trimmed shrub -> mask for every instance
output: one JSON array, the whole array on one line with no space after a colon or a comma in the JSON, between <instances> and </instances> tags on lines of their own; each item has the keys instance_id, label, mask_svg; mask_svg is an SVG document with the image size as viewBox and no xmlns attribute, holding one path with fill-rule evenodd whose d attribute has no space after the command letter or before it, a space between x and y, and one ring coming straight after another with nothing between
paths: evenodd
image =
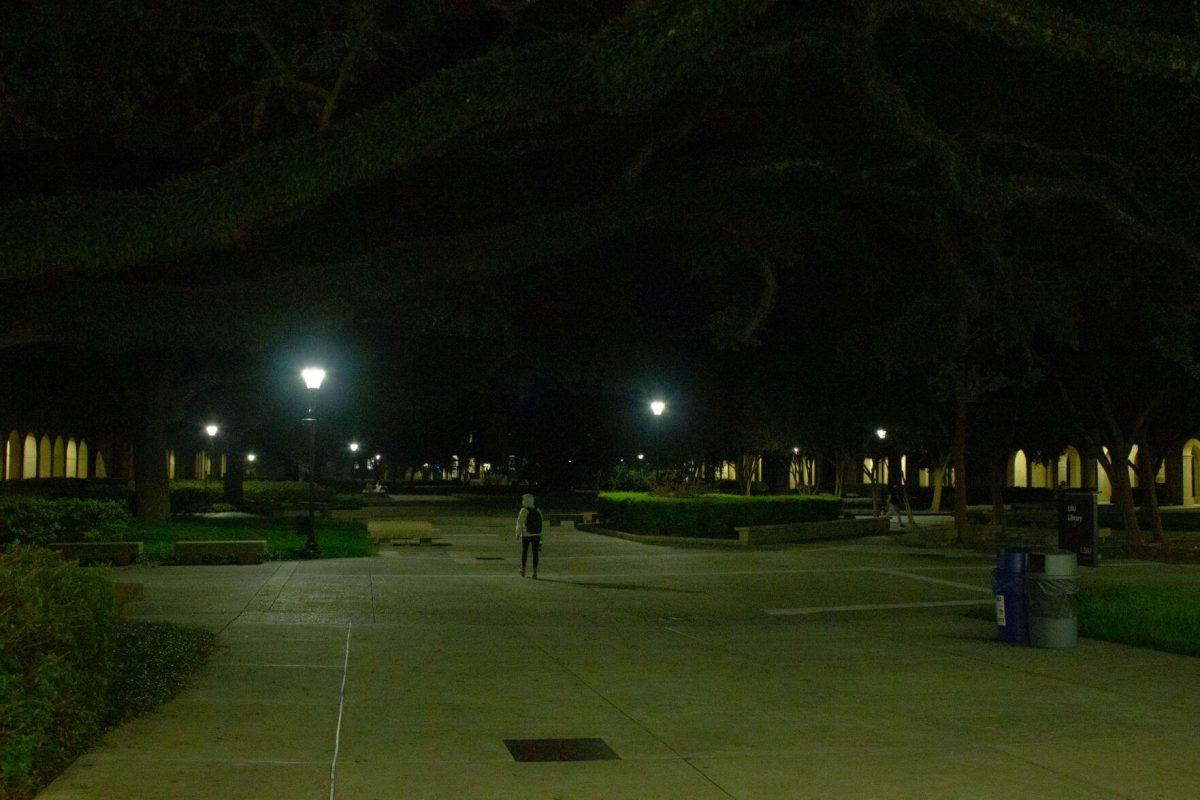
<instances>
[{"instance_id":1,"label":"trimmed shrub","mask_svg":"<svg viewBox=\"0 0 1200 800\"><path fill-rule=\"evenodd\" d=\"M309 483L299 481L268 481L248 480L243 483L243 497L240 503L234 504L238 509L252 513L269 515L304 506L308 503ZM221 481L211 481L207 496L203 481L188 480L171 482L171 513L184 514L202 513L231 507L223 502ZM314 497L316 502L324 507L333 506L355 509L363 504L360 494L335 493L335 486L318 484L315 488Z\"/></svg>"},{"instance_id":2,"label":"trimmed shrub","mask_svg":"<svg viewBox=\"0 0 1200 800\"><path fill-rule=\"evenodd\" d=\"M133 520L125 503L118 501L62 498L58 499L42 499L31 497L11 497L0 500L0 544L15 542L34 545L42 545L63 541L112 541L124 538Z\"/></svg>"},{"instance_id":3,"label":"trimmed shrub","mask_svg":"<svg viewBox=\"0 0 1200 800\"><path fill-rule=\"evenodd\" d=\"M79 567L46 550L14 546L0 556L0 643L0 795L22 797L61 769L102 730L108 712L107 681L114 662L115 617L110 584L96 571Z\"/></svg>"},{"instance_id":4,"label":"trimmed shrub","mask_svg":"<svg viewBox=\"0 0 1200 800\"><path fill-rule=\"evenodd\" d=\"M800 522L833 520L841 517L842 499L831 495L771 495L750 497L718 494L710 494L692 498L667 497L631 492L601 492L597 501L598 518L602 525L621 531L646 535L703 537L708 538L736 538L736 527Z\"/></svg>"},{"instance_id":5,"label":"trimmed shrub","mask_svg":"<svg viewBox=\"0 0 1200 800\"><path fill-rule=\"evenodd\" d=\"M216 637L201 629L158 622L132 622L116 618L110 584L98 570L81 567L43 549L14 545L0 555L0 796L9 800L27 799L91 745L106 727L150 710L177 692L212 649Z\"/></svg>"}]
</instances>

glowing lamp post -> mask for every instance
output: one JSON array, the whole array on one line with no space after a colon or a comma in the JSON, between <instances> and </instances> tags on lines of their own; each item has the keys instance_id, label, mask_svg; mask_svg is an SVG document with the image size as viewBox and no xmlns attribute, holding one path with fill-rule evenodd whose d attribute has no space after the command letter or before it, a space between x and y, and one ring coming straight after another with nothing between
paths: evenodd
<instances>
[{"instance_id":1,"label":"glowing lamp post","mask_svg":"<svg viewBox=\"0 0 1200 800\"><path fill-rule=\"evenodd\" d=\"M325 369L315 367L309 367L301 370L301 376L309 392L309 406L307 415L303 421L308 423L310 427L309 493L307 524L305 531L307 535L306 552L310 557L315 557L318 551L315 533L315 471L316 461L315 440L316 422L315 411L316 393L319 389L326 375Z\"/></svg>"},{"instance_id":2,"label":"glowing lamp post","mask_svg":"<svg viewBox=\"0 0 1200 800\"><path fill-rule=\"evenodd\" d=\"M347 446L352 455L352 471L359 471L360 467L357 461L357 453L360 448L360 444L357 442L352 442ZM360 475L359 474L361 485L360 490L365 492L365 479L366 481L365 471L362 471Z\"/></svg>"},{"instance_id":3,"label":"glowing lamp post","mask_svg":"<svg viewBox=\"0 0 1200 800\"><path fill-rule=\"evenodd\" d=\"M204 429L208 439L208 446L206 447L202 456L202 467L204 474L204 491L206 503L206 509L211 512L211 501L209 489L209 478L211 470L211 465L209 453L214 439L219 430L218 425L210 423L206 425Z\"/></svg>"},{"instance_id":4,"label":"glowing lamp post","mask_svg":"<svg viewBox=\"0 0 1200 800\"><path fill-rule=\"evenodd\" d=\"M655 436L654 467L654 481L656 485L659 477L659 465L661 462L661 420L666 408L666 402L660 399L657 399L650 402L649 407L654 418Z\"/></svg>"}]
</instances>

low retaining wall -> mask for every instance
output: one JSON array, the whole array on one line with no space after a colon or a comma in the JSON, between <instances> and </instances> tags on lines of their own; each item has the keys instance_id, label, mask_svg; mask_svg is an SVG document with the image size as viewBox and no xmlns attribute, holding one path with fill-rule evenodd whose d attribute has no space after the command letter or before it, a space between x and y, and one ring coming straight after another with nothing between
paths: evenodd
<instances>
[{"instance_id":1,"label":"low retaining wall","mask_svg":"<svg viewBox=\"0 0 1200 800\"><path fill-rule=\"evenodd\" d=\"M120 566L129 565L143 554L143 542L62 542L50 544L50 548L58 552L65 558L86 563L109 563Z\"/></svg>"},{"instance_id":2,"label":"low retaining wall","mask_svg":"<svg viewBox=\"0 0 1200 800\"><path fill-rule=\"evenodd\" d=\"M231 563L246 565L262 563L266 556L266 540L212 540L210 541L177 541L174 546L174 561L179 564L198 564Z\"/></svg>"},{"instance_id":3,"label":"low retaining wall","mask_svg":"<svg viewBox=\"0 0 1200 800\"><path fill-rule=\"evenodd\" d=\"M660 536L636 534L604 528L597 525L576 525L577 529L584 531L647 544L683 547L695 546L702 547L741 547L739 539L720 539L701 537Z\"/></svg>"},{"instance_id":4,"label":"low retaining wall","mask_svg":"<svg viewBox=\"0 0 1200 800\"><path fill-rule=\"evenodd\" d=\"M863 518L742 527L736 528L739 536L738 543L748 546L758 545L859 538L866 536L887 534L889 530L888 518Z\"/></svg>"}]
</instances>

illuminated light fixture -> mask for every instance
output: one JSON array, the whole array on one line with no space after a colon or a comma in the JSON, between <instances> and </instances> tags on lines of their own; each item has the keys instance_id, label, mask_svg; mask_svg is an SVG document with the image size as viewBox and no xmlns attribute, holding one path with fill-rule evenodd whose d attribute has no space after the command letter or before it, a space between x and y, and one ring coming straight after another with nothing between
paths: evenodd
<instances>
[{"instance_id":1,"label":"illuminated light fixture","mask_svg":"<svg viewBox=\"0 0 1200 800\"><path fill-rule=\"evenodd\" d=\"M792 450L793 454L798 454L801 448L797 447L793 447Z\"/></svg>"},{"instance_id":2,"label":"illuminated light fixture","mask_svg":"<svg viewBox=\"0 0 1200 800\"><path fill-rule=\"evenodd\" d=\"M888 432L885 428L878 428L875 432L876 436L881 440L885 440L887 438Z\"/></svg>"},{"instance_id":3,"label":"illuminated light fixture","mask_svg":"<svg viewBox=\"0 0 1200 800\"><path fill-rule=\"evenodd\" d=\"M654 416L660 416L665 412L666 403L661 400L655 400L650 403L650 408Z\"/></svg>"},{"instance_id":4,"label":"illuminated light fixture","mask_svg":"<svg viewBox=\"0 0 1200 800\"><path fill-rule=\"evenodd\" d=\"M637 456L637 458L640 462L640 460L644 460L644 454L640 453Z\"/></svg>"},{"instance_id":5,"label":"illuminated light fixture","mask_svg":"<svg viewBox=\"0 0 1200 800\"><path fill-rule=\"evenodd\" d=\"M301 371L301 376L304 381L307 388L313 390L319 389L326 375L326 370L316 367L307 367Z\"/></svg>"},{"instance_id":6,"label":"illuminated light fixture","mask_svg":"<svg viewBox=\"0 0 1200 800\"><path fill-rule=\"evenodd\" d=\"M359 449L360 445L356 442L353 442L348 445L350 451L356 453Z\"/></svg>"},{"instance_id":7,"label":"illuminated light fixture","mask_svg":"<svg viewBox=\"0 0 1200 800\"><path fill-rule=\"evenodd\" d=\"M207 424L204 429L207 435L211 437L215 436L218 432L219 428L216 424Z\"/></svg>"},{"instance_id":8,"label":"illuminated light fixture","mask_svg":"<svg viewBox=\"0 0 1200 800\"><path fill-rule=\"evenodd\" d=\"M252 453L248 453L246 456L246 461L252 463L256 461L256 454Z\"/></svg>"},{"instance_id":9,"label":"illuminated light fixture","mask_svg":"<svg viewBox=\"0 0 1200 800\"><path fill-rule=\"evenodd\" d=\"M375 454L374 459L377 461L381 460L382 457L381 454L376 453L378 454Z\"/></svg>"}]
</instances>

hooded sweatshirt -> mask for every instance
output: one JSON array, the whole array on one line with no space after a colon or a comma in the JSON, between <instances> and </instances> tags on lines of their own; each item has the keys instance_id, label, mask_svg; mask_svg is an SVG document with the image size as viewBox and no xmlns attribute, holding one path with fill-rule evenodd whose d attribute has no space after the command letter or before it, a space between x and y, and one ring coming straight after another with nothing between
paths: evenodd
<instances>
[{"instance_id":1,"label":"hooded sweatshirt","mask_svg":"<svg viewBox=\"0 0 1200 800\"><path fill-rule=\"evenodd\" d=\"M522 497L522 507L519 512L517 518L515 535L519 538L523 536L534 536L540 534L531 534L526 532L525 527L525 523L529 513L529 509L534 508L535 503L533 494L524 494Z\"/></svg>"}]
</instances>

